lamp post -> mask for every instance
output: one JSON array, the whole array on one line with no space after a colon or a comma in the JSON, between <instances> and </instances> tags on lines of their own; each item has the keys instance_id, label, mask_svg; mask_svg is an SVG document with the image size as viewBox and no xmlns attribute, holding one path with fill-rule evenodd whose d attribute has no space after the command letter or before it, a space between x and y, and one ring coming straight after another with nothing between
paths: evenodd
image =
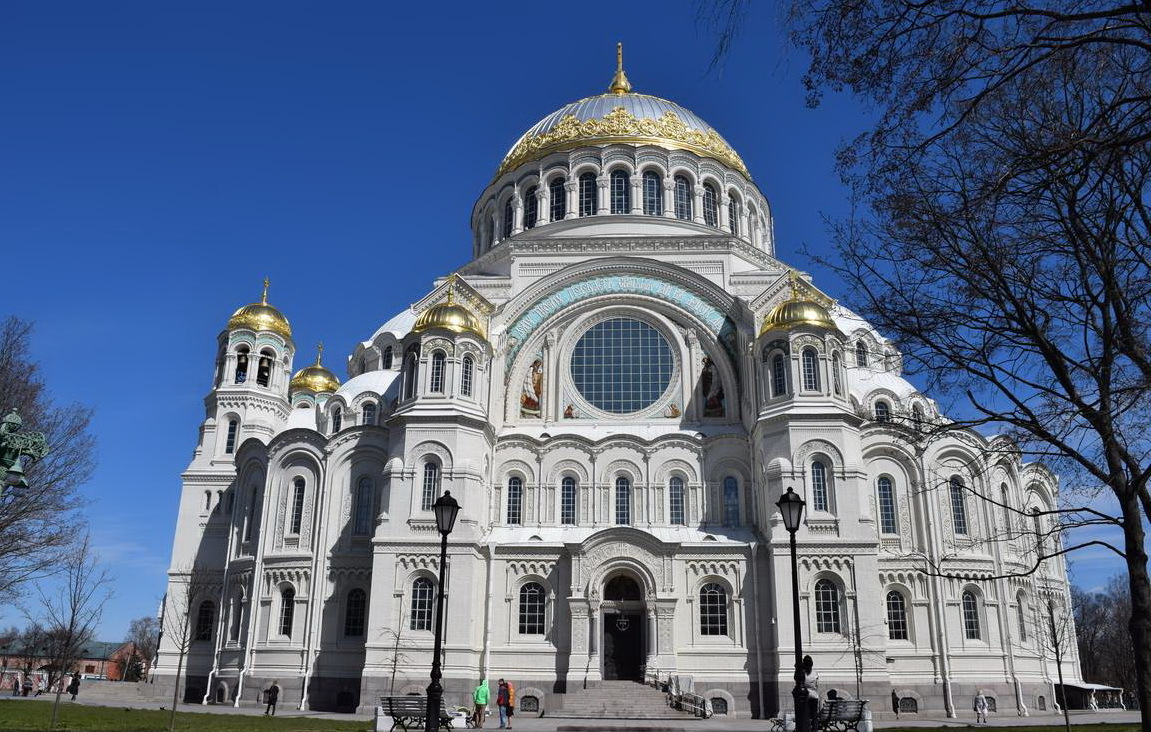
<instances>
[{"instance_id":1,"label":"lamp post","mask_svg":"<svg viewBox=\"0 0 1151 732\"><path fill-rule=\"evenodd\" d=\"M443 623L444 575L448 535L452 532L461 505L451 496L449 491L445 491L435 502L432 507L436 520L437 528L441 535L441 545L438 587L435 620L434 651L431 672L431 682L427 688L427 706L425 724L425 732L437 732L439 725L439 711L442 703L443 689L441 683L441 658Z\"/></svg>"},{"instance_id":2,"label":"lamp post","mask_svg":"<svg viewBox=\"0 0 1151 732\"><path fill-rule=\"evenodd\" d=\"M28 484L21 458L42 459L48 452L47 440L41 432L21 432L22 420L14 409L0 421L0 478L0 498L2 498L6 488L26 489Z\"/></svg>"},{"instance_id":3,"label":"lamp post","mask_svg":"<svg viewBox=\"0 0 1151 732\"><path fill-rule=\"evenodd\" d=\"M802 635L800 617L799 590L796 539L796 533L800 524L805 503L790 486L776 504L780 511L784 525L789 534L792 582L793 619L795 642L795 686L793 690L795 709L796 731L801 732L808 732L810 725L807 715L807 695L803 665Z\"/></svg>"}]
</instances>

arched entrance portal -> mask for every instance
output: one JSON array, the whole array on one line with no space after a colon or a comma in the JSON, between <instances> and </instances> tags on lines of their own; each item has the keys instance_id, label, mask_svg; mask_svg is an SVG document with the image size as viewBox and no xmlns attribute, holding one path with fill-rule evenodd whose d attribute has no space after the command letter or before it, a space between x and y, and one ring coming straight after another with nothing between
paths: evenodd
<instances>
[{"instance_id":1,"label":"arched entrance portal","mask_svg":"<svg viewBox=\"0 0 1151 732\"><path fill-rule=\"evenodd\" d=\"M640 585L634 577L626 574L619 574L610 578L605 584L601 606L603 635L603 679L643 680L646 655L644 624L645 606Z\"/></svg>"}]
</instances>

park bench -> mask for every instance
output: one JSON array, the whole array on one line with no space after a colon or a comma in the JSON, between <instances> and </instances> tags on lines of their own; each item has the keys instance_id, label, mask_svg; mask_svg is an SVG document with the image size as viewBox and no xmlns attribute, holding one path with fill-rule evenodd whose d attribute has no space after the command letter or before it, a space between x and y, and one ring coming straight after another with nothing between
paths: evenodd
<instances>
[{"instance_id":1,"label":"park bench","mask_svg":"<svg viewBox=\"0 0 1151 732\"><path fill-rule=\"evenodd\" d=\"M406 732L424 730L427 713L427 697L414 695L406 696L381 696L377 713L377 730L381 730L380 717L387 715L393 720L389 731L394 730L398 727ZM451 729L454 716L447 711L441 699L438 723L437 727L443 729Z\"/></svg>"},{"instance_id":2,"label":"park bench","mask_svg":"<svg viewBox=\"0 0 1151 732\"><path fill-rule=\"evenodd\" d=\"M832 699L826 701L821 708L819 714L819 730L830 732L844 732L849 729L858 732L858 725L862 720L867 700Z\"/></svg>"}]
</instances>

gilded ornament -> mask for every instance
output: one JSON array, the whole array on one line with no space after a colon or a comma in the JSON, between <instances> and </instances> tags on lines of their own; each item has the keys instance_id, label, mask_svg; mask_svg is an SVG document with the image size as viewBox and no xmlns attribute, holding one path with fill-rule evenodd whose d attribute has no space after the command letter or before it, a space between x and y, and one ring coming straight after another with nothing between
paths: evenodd
<instances>
[{"instance_id":1,"label":"gilded ornament","mask_svg":"<svg viewBox=\"0 0 1151 732\"><path fill-rule=\"evenodd\" d=\"M315 393L327 393L337 391L340 385L339 379L329 370L322 366L322 358L323 346L321 342L318 346L316 364L306 367L296 372L291 379L289 387L289 392L305 391Z\"/></svg>"},{"instance_id":2,"label":"gilded ornament","mask_svg":"<svg viewBox=\"0 0 1151 732\"><path fill-rule=\"evenodd\" d=\"M270 281L265 277L261 302L247 305L236 310L230 318L227 326L229 330L246 329L257 332L262 331L270 331L278 334L286 339L290 339L292 334L291 327L287 319L275 308L267 303L267 294Z\"/></svg>"},{"instance_id":3,"label":"gilded ornament","mask_svg":"<svg viewBox=\"0 0 1151 732\"><path fill-rule=\"evenodd\" d=\"M692 129L673 111L665 111L661 118L638 118L623 106L617 106L602 117L581 121L574 115L567 115L546 132L521 139L500 165L496 177L530 160L555 151L587 145L603 145L617 143L654 144L675 149L684 149L702 156L713 158L751 178L742 158L713 130L704 131Z\"/></svg>"}]
</instances>

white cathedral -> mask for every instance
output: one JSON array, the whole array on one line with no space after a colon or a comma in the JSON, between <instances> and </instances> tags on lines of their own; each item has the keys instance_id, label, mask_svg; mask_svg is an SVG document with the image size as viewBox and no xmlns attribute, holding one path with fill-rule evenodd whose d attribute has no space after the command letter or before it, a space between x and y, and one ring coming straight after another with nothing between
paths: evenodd
<instances>
[{"instance_id":1,"label":"white cathedral","mask_svg":"<svg viewBox=\"0 0 1151 732\"><path fill-rule=\"evenodd\" d=\"M240 704L278 680L283 703L311 709L370 710L380 694L424 693L431 669L439 576L444 572L443 681L448 704L465 704L479 679L506 676L516 683L521 711L562 708L565 693L616 679L675 676L722 714L763 718L791 708L795 644L789 539L775 502L791 486L807 504L797 535L802 642L821 676L821 687L887 711L893 690L905 714L969 715L972 695L981 688L1000 716L1054 711L1058 676L1047 615L1053 606L1062 628L1069 622L1069 585L1061 558L1027 576L1043 531L1029 511L1054 506L1058 479L1041 465L1022 462L1004 439L934 429L947 422L934 402L901 377L901 356L895 345L775 256L771 208L736 151L700 117L673 102L633 91L620 62L608 92L567 104L529 128L509 150L471 212L473 258L352 350L343 381L320 362L292 372L296 349L288 319L264 299L236 310L219 336L212 387L193 460L185 472L169 578L166 627L154 676L171 690L179 664L186 701ZM462 506L443 569L432 504L446 489ZM1072 629L1062 648L1067 681L1080 678ZM188 619L187 634L173 632L172 615Z\"/></svg>"}]
</instances>

